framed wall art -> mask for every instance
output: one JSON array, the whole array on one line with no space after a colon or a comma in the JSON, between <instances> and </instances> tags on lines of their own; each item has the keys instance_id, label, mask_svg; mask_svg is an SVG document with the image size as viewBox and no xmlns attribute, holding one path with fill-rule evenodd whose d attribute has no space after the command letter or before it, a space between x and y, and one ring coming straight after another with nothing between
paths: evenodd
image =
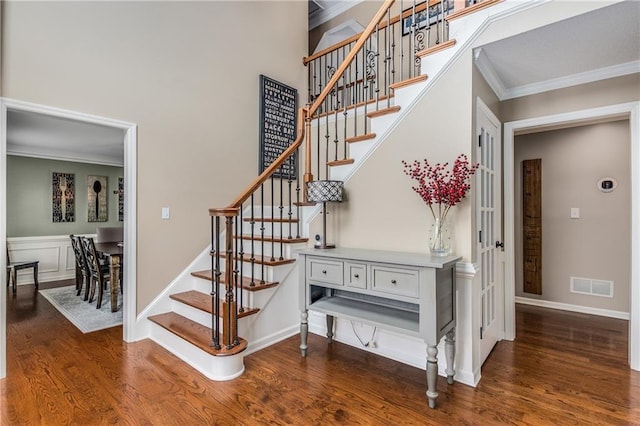
<instances>
[{"instance_id":1,"label":"framed wall art","mask_svg":"<svg viewBox=\"0 0 640 426\"><path fill-rule=\"evenodd\" d=\"M87 179L88 188L87 201L88 222L106 222L108 218L107 191L107 177L103 176L93 176L89 175Z\"/></svg>"},{"instance_id":2,"label":"framed wall art","mask_svg":"<svg viewBox=\"0 0 640 426\"><path fill-rule=\"evenodd\" d=\"M118 177L118 188L117 192L118 198L118 221L124 221L124 178L122 177Z\"/></svg>"},{"instance_id":3,"label":"framed wall art","mask_svg":"<svg viewBox=\"0 0 640 426\"><path fill-rule=\"evenodd\" d=\"M68 173L52 172L52 220L54 223L69 222L75 222L75 179L74 174Z\"/></svg>"},{"instance_id":4,"label":"framed wall art","mask_svg":"<svg viewBox=\"0 0 640 426\"><path fill-rule=\"evenodd\" d=\"M259 112L260 134L260 151L259 174L267 168L294 142L297 135L297 90L260 74L260 108ZM273 177L287 178L297 176L297 152L280 167Z\"/></svg>"},{"instance_id":5,"label":"framed wall art","mask_svg":"<svg viewBox=\"0 0 640 426\"><path fill-rule=\"evenodd\" d=\"M441 2L427 8L426 7L424 2L416 5L416 9L420 6L420 11L416 11L415 18L416 32L428 26L434 25L442 20ZM413 25L413 19L414 13L402 19L402 36L409 34ZM449 12L453 10L454 6L453 0L444 1L445 12ZM408 12L412 11L414 7L403 10L403 15Z\"/></svg>"}]
</instances>

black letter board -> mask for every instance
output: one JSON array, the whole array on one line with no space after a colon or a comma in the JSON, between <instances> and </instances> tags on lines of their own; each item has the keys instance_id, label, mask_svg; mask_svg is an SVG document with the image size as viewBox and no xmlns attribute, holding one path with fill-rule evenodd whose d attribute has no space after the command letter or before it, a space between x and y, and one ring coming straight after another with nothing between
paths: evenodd
<instances>
[{"instance_id":1,"label":"black letter board","mask_svg":"<svg viewBox=\"0 0 640 426\"><path fill-rule=\"evenodd\" d=\"M260 144L259 173L261 173L288 148L295 139L297 134L297 90L260 74ZM277 170L273 177L280 178L293 178L297 177L297 152Z\"/></svg>"}]
</instances>

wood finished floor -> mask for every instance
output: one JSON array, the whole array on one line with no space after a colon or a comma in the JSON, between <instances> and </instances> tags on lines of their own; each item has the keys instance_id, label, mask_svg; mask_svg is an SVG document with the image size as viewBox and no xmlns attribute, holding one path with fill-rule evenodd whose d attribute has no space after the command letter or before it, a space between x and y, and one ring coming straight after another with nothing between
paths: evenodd
<instances>
[{"instance_id":1,"label":"wood finished floor","mask_svg":"<svg viewBox=\"0 0 640 426\"><path fill-rule=\"evenodd\" d=\"M118 327L84 335L30 287L20 287L16 298L9 293L7 310L8 376L0 382L0 425L211 425L292 424L297 425L459 425L525 424L540 425L609 425L640 424L640 373L629 370L627 364L627 322L611 319L524 306L517 307L517 341L498 343L484 367L480 384L476 389L457 383L447 386L445 378L439 378L438 387L440 394L436 411L427 408L425 372L339 343L329 345L320 336L310 335L308 358L299 357L297 336L246 357L244 375L231 382L211 382L159 346L147 340L131 344L121 341L122 328Z\"/></svg>"}]
</instances>

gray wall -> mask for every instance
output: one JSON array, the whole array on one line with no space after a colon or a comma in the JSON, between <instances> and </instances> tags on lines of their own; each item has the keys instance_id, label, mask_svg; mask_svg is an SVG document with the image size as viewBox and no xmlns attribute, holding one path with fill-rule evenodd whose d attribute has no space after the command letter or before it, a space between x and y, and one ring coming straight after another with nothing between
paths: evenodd
<instances>
[{"instance_id":1,"label":"gray wall","mask_svg":"<svg viewBox=\"0 0 640 426\"><path fill-rule=\"evenodd\" d=\"M98 226L122 226L123 222L118 222L118 197L112 192L117 189L118 178L123 176L124 168L81 163L50 160L17 156L7 156L7 237L19 237L95 233ZM75 223L52 223L52 172L75 173ZM87 182L88 175L108 176L107 198L108 202L108 222L88 222L87 213L87 199L88 195Z\"/></svg>"},{"instance_id":2,"label":"gray wall","mask_svg":"<svg viewBox=\"0 0 640 426\"><path fill-rule=\"evenodd\" d=\"M630 143L629 120L624 120L519 136L515 137L515 149L516 279L516 295L550 301L624 312L629 312L630 254L630 199L631 193L630 170ZM521 160L542 158L542 296L523 293L522 262ZM608 298L570 293L570 276L610 281L614 281L614 298ZM609 194L597 190L596 184L602 177L612 177L618 181L618 188ZM580 209L580 219L570 219L570 209L576 207Z\"/></svg>"}]
</instances>

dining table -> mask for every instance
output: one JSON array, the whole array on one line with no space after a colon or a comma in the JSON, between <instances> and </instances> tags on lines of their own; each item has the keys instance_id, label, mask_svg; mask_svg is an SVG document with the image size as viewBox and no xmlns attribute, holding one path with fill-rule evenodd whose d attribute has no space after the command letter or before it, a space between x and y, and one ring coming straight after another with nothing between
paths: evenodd
<instances>
[{"instance_id":1,"label":"dining table","mask_svg":"<svg viewBox=\"0 0 640 426\"><path fill-rule=\"evenodd\" d=\"M96 251L109 259L110 281L111 311L115 313L118 309L118 292L121 285L120 278L120 270L122 266L122 258L124 251L124 246L122 242L101 242L95 244Z\"/></svg>"}]
</instances>

